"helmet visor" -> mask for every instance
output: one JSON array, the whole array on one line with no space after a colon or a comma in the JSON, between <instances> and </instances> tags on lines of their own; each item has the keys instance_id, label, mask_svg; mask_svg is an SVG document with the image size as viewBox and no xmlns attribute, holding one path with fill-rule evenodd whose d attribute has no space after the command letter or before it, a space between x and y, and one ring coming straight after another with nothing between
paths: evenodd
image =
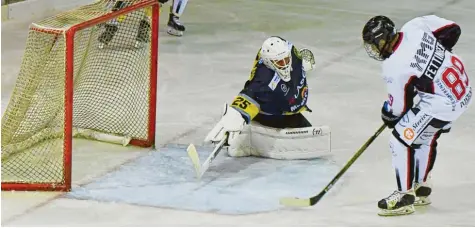
<instances>
[{"instance_id":1,"label":"helmet visor","mask_svg":"<svg viewBox=\"0 0 475 228\"><path fill-rule=\"evenodd\" d=\"M381 51L386 48L386 44L385 40L380 39L380 40L374 42L366 42L365 40L364 45L365 49L368 55L369 56L374 59L380 61L384 60L384 58ZM377 42L379 41L379 45L376 45L376 42Z\"/></svg>"}]
</instances>

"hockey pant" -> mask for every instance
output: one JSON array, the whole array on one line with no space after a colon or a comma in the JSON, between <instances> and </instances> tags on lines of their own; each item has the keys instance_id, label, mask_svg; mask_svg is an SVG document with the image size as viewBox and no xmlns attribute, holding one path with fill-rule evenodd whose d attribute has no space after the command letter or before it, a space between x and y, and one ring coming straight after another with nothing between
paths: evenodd
<instances>
[{"instance_id":1,"label":"hockey pant","mask_svg":"<svg viewBox=\"0 0 475 228\"><path fill-rule=\"evenodd\" d=\"M243 130L233 141L229 142L228 155L234 157L254 156L288 160L295 159L311 159L324 155L324 151L316 148L316 142L314 137L319 136L300 138L288 138L282 137L280 131L287 129L303 129L306 127L313 127L310 123L301 113L293 115L279 116L267 116L259 114L248 124L244 126Z\"/></svg>"},{"instance_id":2,"label":"hockey pant","mask_svg":"<svg viewBox=\"0 0 475 228\"><path fill-rule=\"evenodd\" d=\"M413 188L413 182L421 183L425 182L435 163L437 152L437 140L441 134L450 131L451 122L443 121L437 119L416 107L409 110L399 121L392 132L389 142L389 147L392 154L392 165L395 170L397 185L399 191L406 191Z\"/></svg>"}]
</instances>

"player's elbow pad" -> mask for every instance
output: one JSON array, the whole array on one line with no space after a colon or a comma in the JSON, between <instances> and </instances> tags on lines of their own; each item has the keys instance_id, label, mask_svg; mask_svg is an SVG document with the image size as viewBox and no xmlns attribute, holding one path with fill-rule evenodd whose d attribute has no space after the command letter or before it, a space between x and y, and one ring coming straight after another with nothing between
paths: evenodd
<instances>
[{"instance_id":1,"label":"player's elbow pad","mask_svg":"<svg viewBox=\"0 0 475 228\"><path fill-rule=\"evenodd\" d=\"M461 34L461 30L460 26L456 24L452 24L452 25L446 27L442 29L438 30L433 33L434 35L439 41L447 50L451 51L452 49L458 41L459 38Z\"/></svg>"}]
</instances>

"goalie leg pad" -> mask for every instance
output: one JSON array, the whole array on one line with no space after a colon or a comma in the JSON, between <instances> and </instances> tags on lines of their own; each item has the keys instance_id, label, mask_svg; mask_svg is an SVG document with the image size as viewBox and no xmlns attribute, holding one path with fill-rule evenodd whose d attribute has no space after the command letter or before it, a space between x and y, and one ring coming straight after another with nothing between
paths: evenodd
<instances>
[{"instance_id":1,"label":"goalie leg pad","mask_svg":"<svg viewBox=\"0 0 475 228\"><path fill-rule=\"evenodd\" d=\"M286 160L301 159L311 159L320 157L328 154L331 150L331 132L330 128L326 126L320 127L290 128L281 129L266 127L256 122L252 121L230 145L228 149L228 155L233 157L252 156L265 157L269 158ZM317 140L317 137L323 138L325 142Z\"/></svg>"}]
</instances>

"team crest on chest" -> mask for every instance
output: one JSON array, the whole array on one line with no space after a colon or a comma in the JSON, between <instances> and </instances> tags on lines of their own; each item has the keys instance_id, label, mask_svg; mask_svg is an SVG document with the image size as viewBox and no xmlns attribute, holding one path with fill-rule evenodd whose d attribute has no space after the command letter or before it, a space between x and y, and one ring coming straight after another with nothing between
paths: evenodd
<instances>
[{"instance_id":1,"label":"team crest on chest","mask_svg":"<svg viewBox=\"0 0 475 228\"><path fill-rule=\"evenodd\" d=\"M281 89L285 94L286 96L288 94L289 90L288 86L285 84L281 84Z\"/></svg>"}]
</instances>

